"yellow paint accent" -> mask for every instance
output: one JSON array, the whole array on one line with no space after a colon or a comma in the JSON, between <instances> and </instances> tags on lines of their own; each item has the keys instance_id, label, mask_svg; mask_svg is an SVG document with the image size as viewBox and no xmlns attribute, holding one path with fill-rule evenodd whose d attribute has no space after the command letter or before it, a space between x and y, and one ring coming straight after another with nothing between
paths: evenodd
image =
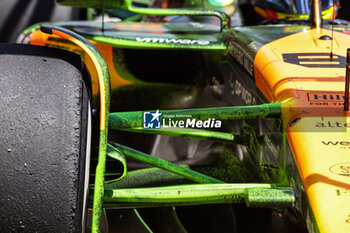
<instances>
[{"instance_id":1,"label":"yellow paint accent","mask_svg":"<svg viewBox=\"0 0 350 233\"><path fill-rule=\"evenodd\" d=\"M93 63L96 71L99 82L99 87L100 93L105 93L105 86L100 84L104 82L102 68L92 52L87 47L85 44L73 37L59 31L53 29L53 34L60 36L72 42L77 45L84 50L85 53L89 56ZM100 94L100 130L105 130L106 128L106 120L105 116L106 110L106 100L103 94Z\"/></svg>"},{"instance_id":2,"label":"yellow paint accent","mask_svg":"<svg viewBox=\"0 0 350 233\"><path fill-rule=\"evenodd\" d=\"M297 33L277 40L263 46L257 53L254 64L255 79L258 87L270 101L282 102L285 107L283 111L283 121L286 128L289 143L319 229L321 233L329 233L350 232L350 225L347 221L350 214L350 176L346 176L350 171L350 113L343 111L343 99L345 84L345 67L333 68L312 68L284 62L282 54L293 53L330 53L330 41L321 41L317 39L322 35L331 35L331 31L325 29L313 30ZM335 60L339 56L346 57L346 49L350 47L350 36L342 33L334 32L334 48ZM293 127L289 125L295 118L301 118Z\"/></svg>"},{"instance_id":3,"label":"yellow paint accent","mask_svg":"<svg viewBox=\"0 0 350 233\"><path fill-rule=\"evenodd\" d=\"M314 0L314 18L315 16L314 20L316 25L316 30L319 32L321 30L321 26L322 20L320 13L321 12L320 7L320 5L319 0Z\"/></svg>"},{"instance_id":4,"label":"yellow paint accent","mask_svg":"<svg viewBox=\"0 0 350 233\"><path fill-rule=\"evenodd\" d=\"M277 16L277 19L296 19L305 20L309 19L309 15L307 14L293 14L289 13L275 12ZM331 19L333 18L334 10L334 6L322 11L322 18L325 19ZM254 6L253 8L256 13L263 17L267 19L268 17L268 15L266 11L260 7Z\"/></svg>"},{"instance_id":5,"label":"yellow paint accent","mask_svg":"<svg viewBox=\"0 0 350 233\"><path fill-rule=\"evenodd\" d=\"M335 7L333 6L327 9L322 11L322 18L325 19L332 19L334 16L335 10L339 7Z\"/></svg>"}]
</instances>

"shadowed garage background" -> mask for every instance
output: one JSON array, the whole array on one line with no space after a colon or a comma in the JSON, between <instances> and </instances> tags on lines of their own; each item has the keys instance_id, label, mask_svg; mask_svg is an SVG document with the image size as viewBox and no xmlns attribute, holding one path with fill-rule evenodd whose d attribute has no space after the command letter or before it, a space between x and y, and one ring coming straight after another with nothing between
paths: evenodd
<instances>
[{"instance_id":1,"label":"shadowed garage background","mask_svg":"<svg viewBox=\"0 0 350 233\"><path fill-rule=\"evenodd\" d=\"M60 6L57 5L54 0L0 0L0 7L1 11L0 18L0 42L15 42L20 32L29 26L39 22L49 21L51 22L71 20L75 20L80 19L84 17L85 11L80 9L73 8Z\"/></svg>"}]
</instances>

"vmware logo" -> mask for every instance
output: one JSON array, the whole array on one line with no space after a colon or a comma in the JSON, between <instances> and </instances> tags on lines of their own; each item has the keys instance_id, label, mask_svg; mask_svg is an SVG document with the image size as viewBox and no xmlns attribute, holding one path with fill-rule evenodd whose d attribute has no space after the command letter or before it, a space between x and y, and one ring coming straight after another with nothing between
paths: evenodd
<instances>
[{"instance_id":1,"label":"vmware logo","mask_svg":"<svg viewBox=\"0 0 350 233\"><path fill-rule=\"evenodd\" d=\"M158 109L156 112L143 112L143 128L148 129L157 129L161 128L161 117L160 119L161 113L160 114Z\"/></svg>"}]
</instances>

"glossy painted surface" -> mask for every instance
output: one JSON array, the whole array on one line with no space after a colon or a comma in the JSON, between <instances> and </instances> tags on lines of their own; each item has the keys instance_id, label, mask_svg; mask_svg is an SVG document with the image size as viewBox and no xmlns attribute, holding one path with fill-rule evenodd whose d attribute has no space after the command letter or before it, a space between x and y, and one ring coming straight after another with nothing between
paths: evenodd
<instances>
[{"instance_id":1,"label":"glossy painted surface","mask_svg":"<svg viewBox=\"0 0 350 233\"><path fill-rule=\"evenodd\" d=\"M259 126L244 122L252 129L262 127L266 133L263 137L263 142L257 140L256 132L250 131L251 141L249 152L243 156L256 159L259 150L264 152L258 160L252 162L261 179L296 186L302 194L305 189L320 232L349 232L349 207L349 160L350 136L349 131L350 121L349 113L345 113L342 109L344 91L345 59L346 48L350 47L349 27L336 26L333 43L335 57L330 61L329 56L332 40L322 39L332 36L330 31L326 29L318 31L302 25L274 25L232 28L220 33L215 26L201 24L125 23L105 24L105 33L101 32L101 24L77 22L60 24L93 40L94 45L99 49L107 62L111 76L112 90L139 82L122 73L121 69L116 69L114 48L155 49L202 51L206 52L214 50L220 53L219 57L223 57L222 63L228 65L228 71L224 73L224 84L227 89L226 97L231 104L252 105L269 102L278 102L283 104L283 122L275 121L254 122ZM59 38L46 36L35 30L31 35L31 43L65 49L82 54L88 67L91 67L91 62L84 53L68 41L57 40ZM308 202L304 200L300 205L306 219L308 215L307 210ZM92 78L95 86L93 90L97 93L97 75L92 71ZM293 157L288 157L288 143L293 153ZM299 175L304 186L298 186ZM127 124L136 122L127 117ZM222 72L221 61L216 61ZM314 222L310 219L309 230ZM296 164L299 174L293 169ZM246 128L244 134L249 134ZM139 118L136 124L140 124Z\"/></svg>"},{"instance_id":2,"label":"glossy painted surface","mask_svg":"<svg viewBox=\"0 0 350 233\"><path fill-rule=\"evenodd\" d=\"M348 174L349 158L349 145L350 131L348 127L350 113L343 111L344 96L345 64L346 48L350 47L350 36L335 31L334 36L334 57L332 61L329 56L331 45L331 40L322 40L320 36L331 36L331 31L323 29L319 32L315 29L294 34L267 44L259 50L254 61L255 67L254 71L256 83L259 88L270 101L276 101L285 103L283 119L287 132L288 140L311 206L317 222L320 232L350 232L350 225L348 220L350 196L346 194L350 187Z\"/></svg>"}]
</instances>

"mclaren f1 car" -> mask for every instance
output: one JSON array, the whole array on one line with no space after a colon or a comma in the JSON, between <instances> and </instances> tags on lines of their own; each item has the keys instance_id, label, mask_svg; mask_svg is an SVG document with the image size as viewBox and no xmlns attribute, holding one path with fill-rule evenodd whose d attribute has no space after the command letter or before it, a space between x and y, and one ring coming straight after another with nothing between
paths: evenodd
<instances>
[{"instance_id":1,"label":"mclaren f1 car","mask_svg":"<svg viewBox=\"0 0 350 233\"><path fill-rule=\"evenodd\" d=\"M339 7L338 1L309 0L289 1L255 1L211 0L206 1L144 0L56 0L60 4L87 9L89 20L38 24L26 29L18 39L18 44L0 44L0 120L1 131L0 138L0 204L0 232L253 232L297 232L350 233L350 117L349 113L350 41L350 22L334 19Z\"/></svg>"}]
</instances>

